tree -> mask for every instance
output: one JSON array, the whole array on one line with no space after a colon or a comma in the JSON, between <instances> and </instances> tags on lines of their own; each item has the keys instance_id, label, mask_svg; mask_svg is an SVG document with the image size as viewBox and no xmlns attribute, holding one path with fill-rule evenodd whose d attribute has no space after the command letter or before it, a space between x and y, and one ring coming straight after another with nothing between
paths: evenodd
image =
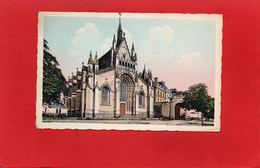
<instances>
[{"instance_id":1,"label":"tree","mask_svg":"<svg viewBox=\"0 0 260 168\"><path fill-rule=\"evenodd\" d=\"M207 106L208 104L208 109L204 114L204 115L207 119L208 121L209 119L210 118L214 118L214 103L215 99L209 96L208 95Z\"/></svg>"},{"instance_id":2,"label":"tree","mask_svg":"<svg viewBox=\"0 0 260 168\"><path fill-rule=\"evenodd\" d=\"M43 59L43 103L52 104L50 103L55 103L59 101L60 95L62 93L66 94L67 90L66 80L63 75L60 69L58 68L59 64L55 56L52 55L49 51L48 42L44 39Z\"/></svg>"},{"instance_id":3,"label":"tree","mask_svg":"<svg viewBox=\"0 0 260 168\"><path fill-rule=\"evenodd\" d=\"M198 112L202 112L202 126L203 124L203 118L204 116L208 119L212 117L214 117L214 98L210 97L208 94L208 88L206 84L200 83L201 84L196 84L189 87L188 92L187 90L184 94L184 98L183 107L189 110L193 109Z\"/></svg>"}]
</instances>

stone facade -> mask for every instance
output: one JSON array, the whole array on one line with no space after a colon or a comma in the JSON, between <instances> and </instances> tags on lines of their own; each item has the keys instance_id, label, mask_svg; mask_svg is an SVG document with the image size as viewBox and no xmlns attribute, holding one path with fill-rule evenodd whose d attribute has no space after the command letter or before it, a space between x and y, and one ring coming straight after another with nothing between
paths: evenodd
<instances>
[{"instance_id":1,"label":"stone facade","mask_svg":"<svg viewBox=\"0 0 260 168\"><path fill-rule=\"evenodd\" d=\"M138 67L137 54L133 43L130 51L121 24L120 20L116 36L114 35L111 45L111 49L99 58L96 52L94 58L91 51L90 52L88 62L86 65L83 61L81 70L79 70L68 79L68 84L70 91L68 95L63 99L68 109L68 116L75 116L85 118L107 119L110 118L145 118L164 117L176 119L179 119L184 110L180 106L183 100L183 92L179 92L175 89L168 89L163 81L158 82L158 77L153 78L152 71L144 67L142 72L138 73Z\"/></svg>"},{"instance_id":2,"label":"stone facade","mask_svg":"<svg viewBox=\"0 0 260 168\"><path fill-rule=\"evenodd\" d=\"M149 69L147 74L145 67L142 74L138 74L138 69L137 54L134 49L134 45L133 43L130 51L123 31L121 25L120 21L117 32L117 39L115 34L111 45L111 49L99 58L96 52L94 59L90 51L89 59L87 64L82 63L82 68L79 70L68 79L68 83L70 91L64 102L68 108L68 116L76 116L86 118L116 118L120 117L127 118L153 118L154 86L153 88L152 74Z\"/></svg>"}]
</instances>

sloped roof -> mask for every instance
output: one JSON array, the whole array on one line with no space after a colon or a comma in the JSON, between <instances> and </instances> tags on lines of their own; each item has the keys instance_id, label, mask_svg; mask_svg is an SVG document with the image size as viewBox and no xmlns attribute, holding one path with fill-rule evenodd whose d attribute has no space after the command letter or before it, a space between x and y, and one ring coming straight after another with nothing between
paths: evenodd
<instances>
[{"instance_id":1,"label":"sloped roof","mask_svg":"<svg viewBox=\"0 0 260 168\"><path fill-rule=\"evenodd\" d=\"M65 106L61 104L52 104L48 106L51 108L55 108L66 109L66 106Z\"/></svg>"},{"instance_id":2,"label":"sloped roof","mask_svg":"<svg viewBox=\"0 0 260 168\"><path fill-rule=\"evenodd\" d=\"M99 58L98 63L99 63L99 67L100 71L102 69L104 69L110 66L111 64L111 58L112 60L111 55L111 48L110 50L106 52L103 56Z\"/></svg>"},{"instance_id":3,"label":"sloped roof","mask_svg":"<svg viewBox=\"0 0 260 168\"><path fill-rule=\"evenodd\" d=\"M164 82L158 82L158 83L164 90L168 89L165 84Z\"/></svg>"},{"instance_id":4,"label":"sloped roof","mask_svg":"<svg viewBox=\"0 0 260 168\"><path fill-rule=\"evenodd\" d=\"M76 72L77 76L81 76L82 74L82 72L81 71L77 71L77 74Z\"/></svg>"}]
</instances>

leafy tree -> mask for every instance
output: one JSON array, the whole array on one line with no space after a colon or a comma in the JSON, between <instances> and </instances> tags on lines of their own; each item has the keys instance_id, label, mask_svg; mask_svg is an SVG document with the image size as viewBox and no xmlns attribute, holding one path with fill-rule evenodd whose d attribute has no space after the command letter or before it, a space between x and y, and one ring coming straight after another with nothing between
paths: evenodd
<instances>
[{"instance_id":1,"label":"leafy tree","mask_svg":"<svg viewBox=\"0 0 260 168\"><path fill-rule=\"evenodd\" d=\"M209 96L207 102L208 106L208 110L204 113L204 115L207 119L208 121L209 119L210 118L214 118L214 103L215 99Z\"/></svg>"},{"instance_id":2,"label":"leafy tree","mask_svg":"<svg viewBox=\"0 0 260 168\"><path fill-rule=\"evenodd\" d=\"M196 84L189 87L188 92L187 90L184 94L185 97L184 98L183 107L189 110L193 109L198 112L202 112L202 126L203 124L203 117L205 116L207 119L215 117L214 116L214 98L210 97L208 94L208 88L206 84L200 83L201 84Z\"/></svg>"},{"instance_id":3,"label":"leafy tree","mask_svg":"<svg viewBox=\"0 0 260 168\"><path fill-rule=\"evenodd\" d=\"M48 42L44 39L43 59L43 103L51 104L59 101L60 95L62 93L66 94L66 93L68 89L66 84L66 80L63 75L60 69L58 68L59 64L55 56L52 55L49 51Z\"/></svg>"}]
</instances>

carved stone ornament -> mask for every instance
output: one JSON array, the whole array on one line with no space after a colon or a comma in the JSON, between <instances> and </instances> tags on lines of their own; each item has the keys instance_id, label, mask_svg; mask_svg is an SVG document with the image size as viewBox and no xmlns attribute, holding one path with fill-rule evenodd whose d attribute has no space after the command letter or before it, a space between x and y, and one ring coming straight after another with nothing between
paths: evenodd
<instances>
[{"instance_id":1,"label":"carved stone ornament","mask_svg":"<svg viewBox=\"0 0 260 168\"><path fill-rule=\"evenodd\" d=\"M105 78L104 84L108 84L108 80L107 82L108 78Z\"/></svg>"}]
</instances>

